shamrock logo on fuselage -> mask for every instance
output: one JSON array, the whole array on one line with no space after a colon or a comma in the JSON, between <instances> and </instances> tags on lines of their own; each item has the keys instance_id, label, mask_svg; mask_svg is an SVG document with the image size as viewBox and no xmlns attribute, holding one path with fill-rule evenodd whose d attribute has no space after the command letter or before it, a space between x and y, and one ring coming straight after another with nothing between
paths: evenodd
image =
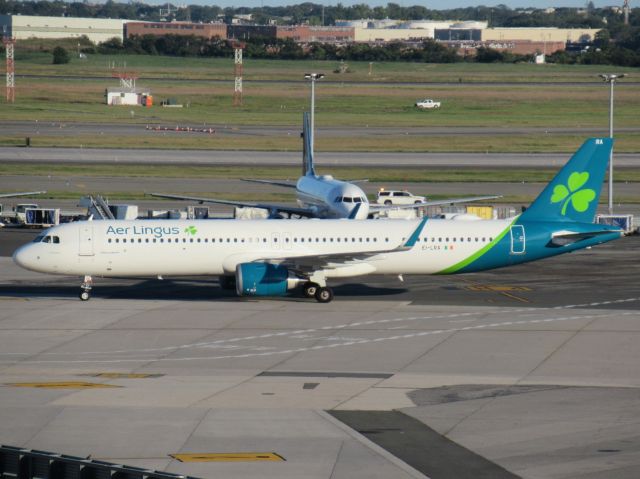
<instances>
[{"instance_id":1,"label":"shamrock logo on fuselage","mask_svg":"<svg viewBox=\"0 0 640 479\"><path fill-rule=\"evenodd\" d=\"M185 228L184 232L188 234L194 235L197 233L197 229L193 226L189 226Z\"/></svg>"},{"instance_id":2,"label":"shamrock logo on fuselage","mask_svg":"<svg viewBox=\"0 0 640 479\"><path fill-rule=\"evenodd\" d=\"M590 176L588 172L574 172L568 177L567 186L560 184L555 186L553 192L551 199L551 203L556 203L564 201L561 211L561 215L566 215L566 210L570 202L576 212L583 212L587 210L591 201L596 198L596 192L592 189L587 188L581 189L587 182Z\"/></svg>"}]
</instances>

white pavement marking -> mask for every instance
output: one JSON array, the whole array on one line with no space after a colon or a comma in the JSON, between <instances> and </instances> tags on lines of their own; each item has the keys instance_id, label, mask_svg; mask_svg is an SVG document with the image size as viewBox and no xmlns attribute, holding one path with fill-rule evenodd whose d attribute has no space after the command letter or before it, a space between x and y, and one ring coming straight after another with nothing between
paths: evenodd
<instances>
[{"instance_id":1,"label":"white pavement marking","mask_svg":"<svg viewBox=\"0 0 640 479\"><path fill-rule=\"evenodd\" d=\"M610 313L603 314L581 315L551 318L501 322L457 328L443 329L431 331L427 331L370 339L361 339L342 343L338 343L264 352L217 356L204 356L173 358L151 358L147 357L120 359L97 359L75 360L25 360L21 363L34 364L52 364L57 363L70 364L81 363L110 364L136 362L144 361L159 362L182 361L209 360L236 359L290 354L372 343L391 340L410 339L427 336L507 326L511 326L557 322L575 320L593 319L610 317ZM620 316L640 315L640 311L620 312Z\"/></svg>"},{"instance_id":2,"label":"white pavement marking","mask_svg":"<svg viewBox=\"0 0 640 479\"><path fill-rule=\"evenodd\" d=\"M343 329L352 327L367 326L414 321L449 319L451 323L470 321L476 321L472 319L457 319L476 315L499 314L510 314L540 312L547 310L559 310L627 303L640 301L640 297L594 303L587 303L574 305L558 306L550 308L538 308L500 309L492 311L482 311L429 316L420 316L404 317L348 323L322 327L290 331L285 331L210 341L156 348L126 349L119 350L60 353L42 353L43 356L87 355L138 354L201 348L223 348L223 344L286 336L290 337L309 338L308 334L332 330ZM21 355L31 357L31 353L0 353L0 357ZM311 339L333 339L331 338L318 338L314 337ZM481 325L476 328L487 327L486 325ZM225 346L230 349L234 346ZM502 323L507 325L510 323Z\"/></svg>"}]
</instances>

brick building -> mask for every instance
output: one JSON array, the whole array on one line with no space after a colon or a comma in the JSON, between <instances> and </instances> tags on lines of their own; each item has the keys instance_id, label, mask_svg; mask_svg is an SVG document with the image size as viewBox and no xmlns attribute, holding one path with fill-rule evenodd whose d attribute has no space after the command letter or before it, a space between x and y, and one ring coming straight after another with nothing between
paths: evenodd
<instances>
[{"instance_id":1,"label":"brick building","mask_svg":"<svg viewBox=\"0 0 640 479\"><path fill-rule=\"evenodd\" d=\"M223 39L227 39L227 25L222 23L205 23L205 24L185 22L129 22L125 24L125 34L126 38L137 35L151 35L160 36L169 34L187 36L193 35L210 39L216 37Z\"/></svg>"},{"instance_id":2,"label":"brick building","mask_svg":"<svg viewBox=\"0 0 640 479\"><path fill-rule=\"evenodd\" d=\"M326 27L303 25L297 25L295 26L278 26L277 31L277 39L284 39L290 38L299 43L309 43L313 42L326 43L341 43L354 41L354 27Z\"/></svg>"}]
</instances>

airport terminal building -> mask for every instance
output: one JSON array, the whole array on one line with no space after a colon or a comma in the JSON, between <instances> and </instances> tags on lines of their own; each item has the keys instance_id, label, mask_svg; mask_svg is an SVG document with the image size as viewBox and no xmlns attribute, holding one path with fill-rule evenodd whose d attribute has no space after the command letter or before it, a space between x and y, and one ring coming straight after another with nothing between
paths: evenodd
<instances>
[{"instance_id":1,"label":"airport terminal building","mask_svg":"<svg viewBox=\"0 0 640 479\"><path fill-rule=\"evenodd\" d=\"M0 30L6 31L6 35L20 40L34 38L77 38L85 36L94 43L104 42L113 38L123 39L123 26L129 20L117 19L111 19L41 16L13 15L0 15Z\"/></svg>"},{"instance_id":2,"label":"airport terminal building","mask_svg":"<svg viewBox=\"0 0 640 479\"><path fill-rule=\"evenodd\" d=\"M417 42L433 39L455 48L462 54L467 54L481 46L523 54L538 53L552 53L559 50L564 50L567 43L585 44L593 41L599 29L525 28L489 28L486 21L437 21L425 20L405 22L393 20L336 20L336 26L227 24L223 23L199 23L179 21L169 22L146 22L117 19L76 18L70 17L46 17L19 15L0 15L0 27L18 40L32 38L72 38L84 36L96 44L116 37L121 40L134 36L152 35L156 36L173 35L228 39L247 40L251 38L278 39L290 39L299 43L334 43L339 44L354 43L383 44L389 42Z\"/></svg>"}]
</instances>

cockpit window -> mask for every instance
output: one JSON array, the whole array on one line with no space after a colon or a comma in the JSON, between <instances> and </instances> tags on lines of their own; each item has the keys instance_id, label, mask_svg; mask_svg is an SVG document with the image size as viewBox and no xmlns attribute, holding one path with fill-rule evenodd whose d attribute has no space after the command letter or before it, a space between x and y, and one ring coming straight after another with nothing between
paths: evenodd
<instances>
[{"instance_id":1,"label":"cockpit window","mask_svg":"<svg viewBox=\"0 0 640 479\"><path fill-rule=\"evenodd\" d=\"M350 197L344 197L343 200L343 202L347 203L351 203L352 202L352 198Z\"/></svg>"},{"instance_id":2,"label":"cockpit window","mask_svg":"<svg viewBox=\"0 0 640 479\"><path fill-rule=\"evenodd\" d=\"M33 242L39 242L48 243L59 244L61 239L57 236L46 235L40 235L33 240Z\"/></svg>"},{"instance_id":3,"label":"cockpit window","mask_svg":"<svg viewBox=\"0 0 640 479\"><path fill-rule=\"evenodd\" d=\"M342 201L343 198L341 196L337 196L339 197L336 197L334 201L337 203L343 202Z\"/></svg>"},{"instance_id":4,"label":"cockpit window","mask_svg":"<svg viewBox=\"0 0 640 479\"><path fill-rule=\"evenodd\" d=\"M362 201L360 197L354 197L353 199L354 203L360 203Z\"/></svg>"}]
</instances>

